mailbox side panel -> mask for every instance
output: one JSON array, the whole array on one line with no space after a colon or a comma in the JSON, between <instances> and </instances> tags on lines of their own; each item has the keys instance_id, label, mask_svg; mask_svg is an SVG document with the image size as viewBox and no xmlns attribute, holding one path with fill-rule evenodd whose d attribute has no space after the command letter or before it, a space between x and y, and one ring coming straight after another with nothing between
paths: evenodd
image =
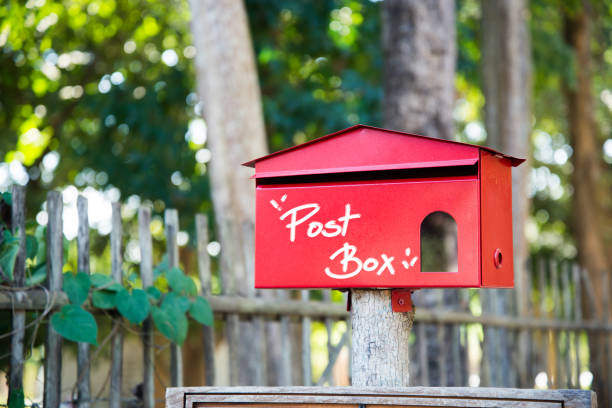
<instances>
[{"instance_id":1,"label":"mailbox side panel","mask_svg":"<svg viewBox=\"0 0 612 408\"><path fill-rule=\"evenodd\" d=\"M479 184L476 175L442 180L434 179L294 184L258 186L256 194L256 241L255 286L259 288L338 288L361 287L369 288L412 287L478 287L480 283L478 250L479 222L478 204ZM420 225L431 212L444 211L453 217L457 223L459 268L457 272L421 272Z\"/></svg>"},{"instance_id":2,"label":"mailbox side panel","mask_svg":"<svg viewBox=\"0 0 612 408\"><path fill-rule=\"evenodd\" d=\"M481 151L480 165L481 239L481 253L482 287L510 288L514 287L513 250L512 213L512 190L511 165L508 160L497 157L487 151Z\"/></svg>"}]
</instances>

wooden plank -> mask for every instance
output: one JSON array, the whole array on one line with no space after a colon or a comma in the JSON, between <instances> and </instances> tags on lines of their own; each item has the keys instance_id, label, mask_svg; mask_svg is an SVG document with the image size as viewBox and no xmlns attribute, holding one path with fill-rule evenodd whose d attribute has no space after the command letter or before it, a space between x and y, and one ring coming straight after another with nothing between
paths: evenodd
<instances>
[{"instance_id":1,"label":"wooden plank","mask_svg":"<svg viewBox=\"0 0 612 408\"><path fill-rule=\"evenodd\" d=\"M325 330L326 328L327 342L327 354L328 362L332 361L331 360L331 353L333 346L331 340L332 331L333 327L333 319L326 317L324 320ZM322 290L323 302L331 305L331 290L327 289ZM326 380L330 386L334 385L331 378L326 378L323 380ZM331 369L328 374L331 375Z\"/></svg>"},{"instance_id":2,"label":"wooden plank","mask_svg":"<svg viewBox=\"0 0 612 408\"><path fill-rule=\"evenodd\" d=\"M610 300L609 296L610 290L610 278L608 273L601 273L602 281L602 306L603 314L602 319L606 323L610 323ZM602 333L602 340L601 342L605 351L607 371L608 374L607 379L607 392L608 394L612 392L612 369L612 351L610 348L612 338Z\"/></svg>"},{"instance_id":3,"label":"wooden plank","mask_svg":"<svg viewBox=\"0 0 612 408\"><path fill-rule=\"evenodd\" d=\"M110 408L121 408L122 384L123 343L124 337L123 327L116 327L116 332L113 336L111 343L111 368L109 404ZM119 203L113 203L111 220L112 226L110 237L111 255L111 274L113 279L117 282L122 284L123 278L122 233L121 208ZM114 326L122 326L122 316L113 318Z\"/></svg>"},{"instance_id":4,"label":"wooden plank","mask_svg":"<svg viewBox=\"0 0 612 408\"><path fill-rule=\"evenodd\" d=\"M549 348L549 363L551 368L550 373L551 384L553 388L560 388L562 373L562 364L560 344L560 336L559 331L551 330L549 334L551 340L551 344ZM559 285L559 265L557 261L551 258L550 263L550 279L551 295L554 307L550 315L555 318L562 318L562 309Z\"/></svg>"},{"instance_id":5,"label":"wooden plank","mask_svg":"<svg viewBox=\"0 0 612 408\"><path fill-rule=\"evenodd\" d=\"M547 306L546 302L547 302L548 291L547 286L547 273L545 259L543 258L539 258L537 263L538 285L540 297L539 302L539 316L541 317L548 314L546 310ZM543 352L539 353L541 360L541 367L540 369L547 373L549 381L551 373L548 368L548 360L549 338L548 330L542 330L541 335L542 348Z\"/></svg>"},{"instance_id":6,"label":"wooden plank","mask_svg":"<svg viewBox=\"0 0 612 408\"><path fill-rule=\"evenodd\" d=\"M417 331L419 351L419 362L421 377L421 385L426 386L430 385L429 377L428 352L428 348L426 332L426 327L424 323L418 322L417 327ZM419 309L419 313L422 311Z\"/></svg>"},{"instance_id":7,"label":"wooden plank","mask_svg":"<svg viewBox=\"0 0 612 408\"><path fill-rule=\"evenodd\" d=\"M90 255L88 209L88 203L85 197L80 195L77 199L78 222L77 245L77 271L90 275ZM91 399L90 380L90 368L89 343L78 343L77 350L77 372L78 408L89 408Z\"/></svg>"},{"instance_id":8,"label":"wooden plank","mask_svg":"<svg viewBox=\"0 0 612 408\"><path fill-rule=\"evenodd\" d=\"M62 217L63 207L62 194L58 191L53 191L48 193L47 198L47 211L48 215L47 238L47 288L51 291L61 291L63 283L63 222ZM61 377L62 363L61 359L62 343L62 337L53 329L51 325L48 325L45 349L44 387L43 404L46 407L57 407L60 405L61 391Z\"/></svg>"},{"instance_id":9,"label":"wooden plank","mask_svg":"<svg viewBox=\"0 0 612 408\"><path fill-rule=\"evenodd\" d=\"M302 346L301 361L302 369L303 385L308 386L312 386L311 350L311 345L310 341L311 333L311 318L306 316L302 318ZM301 290L301 300L304 302L309 302L310 290Z\"/></svg>"},{"instance_id":10,"label":"wooden plank","mask_svg":"<svg viewBox=\"0 0 612 408\"><path fill-rule=\"evenodd\" d=\"M298 300L275 301L267 298L255 298L251 299L235 296L216 295L209 298L209 302L215 313L219 316L231 314L237 314L247 316L259 315L268 319L276 319L283 315L294 317L308 316L315 320L326 316L336 319L345 319L349 318L344 304L335 304L327 305L322 302L313 301L305 302ZM415 318L415 322L434 324L442 323L447 324L481 324L485 326L502 327L511 330L522 328L529 330L568 330L572 331L581 330L597 333L612 333L612 322L605 323L600 320L569 321L544 318L523 318L511 316L499 316L485 315L475 316L469 313L419 308ZM0 291L0 310L44 310L48 300L52 309L56 309L68 303L66 295L62 292L49 293L49 299L43 290L30 290L20 293L24 296L16 297L13 291ZM90 309L96 313L95 308Z\"/></svg>"},{"instance_id":11,"label":"wooden plank","mask_svg":"<svg viewBox=\"0 0 612 408\"><path fill-rule=\"evenodd\" d=\"M582 306L582 299L581 270L578 264L572 264L572 277L574 288L574 322L581 323L583 319ZM579 378L582 367L581 368L580 353L580 339L581 331L575 331L573 340L574 342L574 356L576 371L574 381L576 385L579 385Z\"/></svg>"},{"instance_id":12,"label":"wooden plank","mask_svg":"<svg viewBox=\"0 0 612 408\"><path fill-rule=\"evenodd\" d=\"M462 373L461 370L462 366L461 361L461 347L460 325L455 324L450 326L452 342L450 346L451 347L452 359L453 381L453 385L457 386L461 385L465 382L463 378L467 378L467 373ZM465 342L462 344L466 344ZM466 350L467 352L467 345Z\"/></svg>"},{"instance_id":13,"label":"wooden plank","mask_svg":"<svg viewBox=\"0 0 612 408\"><path fill-rule=\"evenodd\" d=\"M12 286L16 288L25 286L25 261L26 257L25 234L25 228L26 208L25 204L26 194L26 190L24 186L13 185L11 190L12 196L12 204L11 225L13 234L19 237L20 241L19 250L14 266ZM12 324L11 349L9 379L9 388L10 392L23 390L24 347L25 328L26 320L26 313L22 310L15 310L12 314ZM21 297L23 294L15 292L15 296Z\"/></svg>"},{"instance_id":14,"label":"wooden plank","mask_svg":"<svg viewBox=\"0 0 612 408\"><path fill-rule=\"evenodd\" d=\"M476 407L496 407L533 408L537 407L596 408L595 394L591 391L579 390L542 390L499 388L439 387L413 387L405 388L383 387L370 387L366 388L352 387L244 387L237 388L220 387L188 387L184 388L168 388L166 392L166 408L193 408L202 403L239 404L244 407L253 404L263 404L281 407L285 404L312 404L329 406L339 404L351 404L370 406L398 406L402 407L437 406Z\"/></svg>"},{"instance_id":15,"label":"wooden plank","mask_svg":"<svg viewBox=\"0 0 612 408\"><path fill-rule=\"evenodd\" d=\"M240 319L240 370L238 378L241 385L267 385L267 375L266 358L254 358L255 355L265 356L266 344L263 319L259 316L254 316L250 319ZM234 268L237 290L237 294L252 298L260 296L260 292L255 290L254 275L255 256L254 251L254 239L255 235L254 224L250 222L242 222L240 225L242 242L241 251L244 273L240 272L242 268ZM299 364L294 364L295 370L299 371ZM295 332L290 330L291 335Z\"/></svg>"},{"instance_id":16,"label":"wooden plank","mask_svg":"<svg viewBox=\"0 0 612 408\"><path fill-rule=\"evenodd\" d=\"M446 326L440 323L436 325L437 331L437 335L438 343L440 346L440 351L437 357L438 365L438 371L440 376L439 381L439 385L443 387L448 386L448 379L447 375L448 371L448 343L446 340Z\"/></svg>"},{"instance_id":17,"label":"wooden plank","mask_svg":"<svg viewBox=\"0 0 612 408\"><path fill-rule=\"evenodd\" d=\"M292 353L292 345L290 335L289 316L280 315L280 343L281 347L280 352L280 362L279 385L286 386L292 385L291 369L292 369L291 357ZM288 291L283 290L278 292L279 299L284 300L288 300Z\"/></svg>"},{"instance_id":18,"label":"wooden plank","mask_svg":"<svg viewBox=\"0 0 612 408\"><path fill-rule=\"evenodd\" d=\"M565 263L561 272L561 288L563 300L563 310L562 314L564 319L569 321L572 320L572 303L570 279L570 275L572 274L571 263ZM573 375L571 349L571 338L572 333L568 331L563 331L564 341L564 376L562 384L562 387L577 386L573 381Z\"/></svg>"},{"instance_id":19,"label":"wooden plank","mask_svg":"<svg viewBox=\"0 0 612 408\"><path fill-rule=\"evenodd\" d=\"M177 239L177 235L179 230L178 213L176 209L167 209L164 214L166 235L166 245L168 265L171 268L179 267L179 257ZM171 353L170 371L171 373L171 386L183 386L183 364L181 347L177 344L172 343L170 347Z\"/></svg>"},{"instance_id":20,"label":"wooden plank","mask_svg":"<svg viewBox=\"0 0 612 408\"><path fill-rule=\"evenodd\" d=\"M533 332L522 327L519 331L519 362L518 377L518 386L523 388L532 387L533 383L533 355L532 351L533 347ZM525 260L525 274L524 278L525 288L524 300L523 298L521 304L517 298L518 312L520 317L533 317L533 297L534 293L533 286L533 270L526 265L532 265Z\"/></svg>"},{"instance_id":21,"label":"wooden plank","mask_svg":"<svg viewBox=\"0 0 612 408\"><path fill-rule=\"evenodd\" d=\"M206 298L210 298L212 291L212 284L210 262L210 257L207 248L209 242L208 235L208 218L202 214L196 214L196 220L197 262L201 288L200 295ZM208 385L215 385L215 370L214 347L215 342L214 335L214 327L203 326L202 330L203 338L203 347L204 373L205 383Z\"/></svg>"},{"instance_id":22,"label":"wooden plank","mask_svg":"<svg viewBox=\"0 0 612 408\"><path fill-rule=\"evenodd\" d=\"M324 385L327 381L330 385L333 381L332 376L333 372L333 368L342 349L349 341L349 335L350 333L347 327L347 330L343 334L341 338L337 344L332 347L327 366L317 382L317 386Z\"/></svg>"},{"instance_id":23,"label":"wooden plank","mask_svg":"<svg viewBox=\"0 0 612 408\"><path fill-rule=\"evenodd\" d=\"M143 408L152 408L155 406L154 359L154 325L151 317L148 317L143 323L141 335L143 346ZM140 250L140 274L144 290L154 284L153 267L152 239L150 230L151 216L151 210L146 207L140 207L138 213L139 246Z\"/></svg>"}]
</instances>

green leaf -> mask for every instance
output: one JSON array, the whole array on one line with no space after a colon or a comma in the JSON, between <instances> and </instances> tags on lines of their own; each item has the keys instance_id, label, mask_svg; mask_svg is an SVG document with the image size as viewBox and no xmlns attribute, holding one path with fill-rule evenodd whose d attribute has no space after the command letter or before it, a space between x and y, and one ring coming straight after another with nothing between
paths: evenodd
<instances>
[{"instance_id":1,"label":"green leaf","mask_svg":"<svg viewBox=\"0 0 612 408\"><path fill-rule=\"evenodd\" d=\"M160 299L162 294L161 293L158 289L153 286L149 287L147 287L145 291L146 291L147 295L153 300L156 301Z\"/></svg>"},{"instance_id":2,"label":"green leaf","mask_svg":"<svg viewBox=\"0 0 612 408\"><path fill-rule=\"evenodd\" d=\"M77 342L84 342L97 345L97 324L93 315L77 305L70 304L62 307L61 311L54 313L51 317L51 326L61 335L65 338Z\"/></svg>"},{"instance_id":3,"label":"green leaf","mask_svg":"<svg viewBox=\"0 0 612 408\"><path fill-rule=\"evenodd\" d=\"M188 327L188 321L184 312L168 303L164 303L159 307L153 307L152 310L153 321L158 330L167 338L178 345L182 345L187 335Z\"/></svg>"},{"instance_id":4,"label":"green leaf","mask_svg":"<svg viewBox=\"0 0 612 408\"><path fill-rule=\"evenodd\" d=\"M47 276L46 263L44 262L34 267L29 277L26 278L26 286L33 286L38 285L45 281Z\"/></svg>"},{"instance_id":5,"label":"green leaf","mask_svg":"<svg viewBox=\"0 0 612 408\"><path fill-rule=\"evenodd\" d=\"M22 388L18 388L16 389L11 389L10 392L8 400L8 408L25 408L24 393Z\"/></svg>"},{"instance_id":6,"label":"green leaf","mask_svg":"<svg viewBox=\"0 0 612 408\"><path fill-rule=\"evenodd\" d=\"M149 314L150 308L150 304L148 300L147 295L143 290L137 289L132 290L132 294L125 289L122 289L115 294L115 304L120 313L133 324L138 324L145 320Z\"/></svg>"},{"instance_id":7,"label":"green leaf","mask_svg":"<svg viewBox=\"0 0 612 408\"><path fill-rule=\"evenodd\" d=\"M90 278L92 286L98 288L105 285L108 285L114 282L112 278L108 275L106 275L98 273L95 273L90 276Z\"/></svg>"},{"instance_id":8,"label":"green leaf","mask_svg":"<svg viewBox=\"0 0 612 408\"><path fill-rule=\"evenodd\" d=\"M90 279L89 275L83 272L79 272L75 274L68 272L64 273L63 290L67 295L71 303L75 305L81 305L88 297L90 285Z\"/></svg>"},{"instance_id":9,"label":"green leaf","mask_svg":"<svg viewBox=\"0 0 612 408\"><path fill-rule=\"evenodd\" d=\"M179 294L184 294L194 296L197 294L197 288L194 283L192 279L185 275L181 269L177 268L171 268L166 274L167 279L169 284L173 291L177 292Z\"/></svg>"},{"instance_id":10,"label":"green leaf","mask_svg":"<svg viewBox=\"0 0 612 408\"><path fill-rule=\"evenodd\" d=\"M37 246L37 250L36 259L39 264L44 263L46 260L46 226L39 225L35 231L35 236L38 242Z\"/></svg>"},{"instance_id":11,"label":"green leaf","mask_svg":"<svg viewBox=\"0 0 612 408\"><path fill-rule=\"evenodd\" d=\"M204 325L211 326L214 322L214 318L212 310L208 302L204 297L198 296L191 304L189 308L189 313L195 320Z\"/></svg>"},{"instance_id":12,"label":"green leaf","mask_svg":"<svg viewBox=\"0 0 612 408\"><path fill-rule=\"evenodd\" d=\"M186 312L189 308L190 302L188 298L183 296L178 295L175 293L171 292L167 293L162 303L170 307L174 307L182 312Z\"/></svg>"},{"instance_id":13,"label":"green leaf","mask_svg":"<svg viewBox=\"0 0 612 408\"><path fill-rule=\"evenodd\" d=\"M97 274L92 274L90 278L92 286L99 290L106 290L116 292L125 288L119 283L114 281L110 276L102 274L96 273Z\"/></svg>"},{"instance_id":14,"label":"green leaf","mask_svg":"<svg viewBox=\"0 0 612 408\"><path fill-rule=\"evenodd\" d=\"M0 267L4 273L5 277L10 281L13 281L13 276L15 263L19 250L19 242L11 238L7 239L5 233L5 240L2 244L0 251ZM12 237L10 233L8 237Z\"/></svg>"},{"instance_id":15,"label":"green leaf","mask_svg":"<svg viewBox=\"0 0 612 408\"><path fill-rule=\"evenodd\" d=\"M160 275L166 272L169 268L168 262L167 259L167 255L164 255L161 262L154 268L153 273L154 278L156 278Z\"/></svg>"},{"instance_id":16,"label":"green leaf","mask_svg":"<svg viewBox=\"0 0 612 408\"><path fill-rule=\"evenodd\" d=\"M102 309L113 309L115 306L115 297L116 293L111 291L102 290L98 290L93 292L92 297L92 302L94 307Z\"/></svg>"},{"instance_id":17,"label":"green leaf","mask_svg":"<svg viewBox=\"0 0 612 408\"><path fill-rule=\"evenodd\" d=\"M26 255L27 259L34 259L36 256L38 252L38 242L35 236L31 235L26 235Z\"/></svg>"},{"instance_id":18,"label":"green leaf","mask_svg":"<svg viewBox=\"0 0 612 408\"><path fill-rule=\"evenodd\" d=\"M8 192L3 192L1 195L1 197L6 204L10 206L12 206L12 195L11 193L7 191Z\"/></svg>"},{"instance_id":19,"label":"green leaf","mask_svg":"<svg viewBox=\"0 0 612 408\"><path fill-rule=\"evenodd\" d=\"M166 277L170 286L174 291L179 292L182 288L184 274L181 269L174 267L176 268L172 268L166 272Z\"/></svg>"}]
</instances>

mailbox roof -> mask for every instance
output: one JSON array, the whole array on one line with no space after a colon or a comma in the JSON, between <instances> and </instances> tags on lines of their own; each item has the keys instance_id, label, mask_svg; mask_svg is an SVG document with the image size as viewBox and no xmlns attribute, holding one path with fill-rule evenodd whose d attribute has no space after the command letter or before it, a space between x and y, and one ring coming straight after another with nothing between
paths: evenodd
<instances>
[{"instance_id":1,"label":"mailbox roof","mask_svg":"<svg viewBox=\"0 0 612 408\"><path fill-rule=\"evenodd\" d=\"M259 158L245 163L243 165L256 168L255 178L364 171L387 170L459 166L475 164L479 159L479 150L485 150L509 161L512 166L517 166L525 160L500 153L487 147L435 138L363 125L356 125L351 127Z\"/></svg>"}]
</instances>

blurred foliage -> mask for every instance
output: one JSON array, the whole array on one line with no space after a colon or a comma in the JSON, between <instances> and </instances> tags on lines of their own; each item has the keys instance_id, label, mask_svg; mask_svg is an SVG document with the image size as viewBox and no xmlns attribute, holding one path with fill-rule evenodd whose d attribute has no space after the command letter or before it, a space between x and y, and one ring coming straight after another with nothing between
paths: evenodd
<instances>
[{"instance_id":1,"label":"blurred foliage","mask_svg":"<svg viewBox=\"0 0 612 408\"><path fill-rule=\"evenodd\" d=\"M202 203L207 194L207 180L195 159L194 151L197 146L190 146L185 137L189 120L194 118L195 95L191 93L195 83L191 61L195 50L190 46L189 13L184 1L107 0L103 1L57 1L31 0L26 3L12 0L0 9L0 124L3 133L0 139L0 153L8 163L15 159L27 166L30 182L28 193L40 204L43 192L53 187L74 183L79 189L88 186L103 189L113 184L126 196L137 194L153 200L158 199L179 209L206 210ZM178 171L180 182L172 184L171 175ZM47 161L43 160L48 152L54 152Z\"/></svg>"},{"instance_id":2,"label":"blurred foliage","mask_svg":"<svg viewBox=\"0 0 612 408\"><path fill-rule=\"evenodd\" d=\"M97 0L8 0L0 10L0 158L0 187L10 166L12 175L27 171L30 214L38 212L47 190L72 184L82 190L89 186L102 191L117 187L124 200L135 194L153 204L156 215L168 207L178 208L189 231L193 231L193 213L211 211L206 165L210 157L202 135L204 123L198 119L201 109L196 94L187 0ZM274 151L358 123L381 125L382 83L381 2L350 0L307 1L245 0L258 68L270 151ZM568 139L564 89L574 85L573 54L564 41L562 12L580 6L577 1L535 0L528 3L533 63L533 112L531 193L534 209L527 232L533 249L571 257L576 254L569 227L571 187L571 145ZM458 51L455 116L458 140L486 144L482 113L484 98L480 88L480 3L476 0L462 0L456 2ZM597 122L602 144L612 137L612 69L612 3L607 0L593 2L593 81ZM603 178L611 178L609 166Z\"/></svg>"}]
</instances>

